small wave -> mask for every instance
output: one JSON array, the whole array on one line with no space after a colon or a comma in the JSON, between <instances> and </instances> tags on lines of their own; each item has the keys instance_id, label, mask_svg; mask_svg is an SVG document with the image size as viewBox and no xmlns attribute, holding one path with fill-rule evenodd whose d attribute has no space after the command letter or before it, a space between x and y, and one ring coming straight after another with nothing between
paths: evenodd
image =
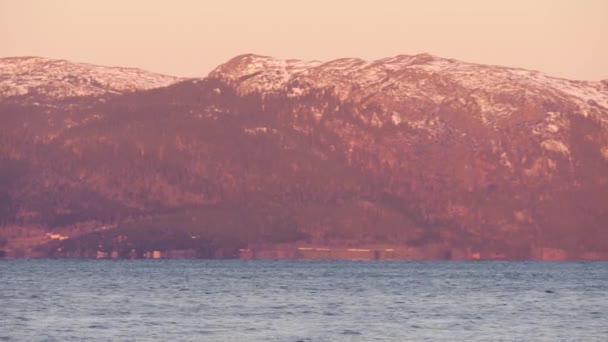
<instances>
[{"instance_id":1,"label":"small wave","mask_svg":"<svg viewBox=\"0 0 608 342\"><path fill-rule=\"evenodd\" d=\"M92 324L87 327L90 329L106 329L107 327L106 325L98 324Z\"/></svg>"},{"instance_id":2,"label":"small wave","mask_svg":"<svg viewBox=\"0 0 608 342\"><path fill-rule=\"evenodd\" d=\"M347 329L348 330L343 330L342 333L344 335L361 335L362 333L358 331Z\"/></svg>"}]
</instances>

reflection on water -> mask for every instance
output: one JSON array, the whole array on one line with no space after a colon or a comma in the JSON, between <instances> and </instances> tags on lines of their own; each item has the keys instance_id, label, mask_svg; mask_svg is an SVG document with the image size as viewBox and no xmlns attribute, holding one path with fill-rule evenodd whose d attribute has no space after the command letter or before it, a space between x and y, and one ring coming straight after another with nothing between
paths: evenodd
<instances>
[{"instance_id":1,"label":"reflection on water","mask_svg":"<svg viewBox=\"0 0 608 342\"><path fill-rule=\"evenodd\" d=\"M447 340L451 341L526 340L569 340L608 341L608 262L574 263L510 262L446 262L252 261L150 260L124 261L51 260L2 260L0 266L0 341L132 340L145 341L368 341Z\"/></svg>"}]
</instances>

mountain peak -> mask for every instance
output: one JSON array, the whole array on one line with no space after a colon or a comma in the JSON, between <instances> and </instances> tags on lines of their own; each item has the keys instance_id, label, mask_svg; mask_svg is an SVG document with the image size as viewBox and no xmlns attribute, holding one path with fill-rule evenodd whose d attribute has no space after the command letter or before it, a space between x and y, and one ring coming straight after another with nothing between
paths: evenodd
<instances>
[{"instance_id":1,"label":"mountain peak","mask_svg":"<svg viewBox=\"0 0 608 342\"><path fill-rule=\"evenodd\" d=\"M7 97L29 95L41 95L48 98L61 98L77 96L95 96L110 93L121 93L167 86L180 80L176 77L158 74L135 68L115 67L102 66L84 63L78 63L60 59L51 59L42 57L28 56L26 57L6 57L0 59L0 97Z\"/></svg>"},{"instance_id":2,"label":"mountain peak","mask_svg":"<svg viewBox=\"0 0 608 342\"><path fill-rule=\"evenodd\" d=\"M219 66L209 74L209 78L216 78L231 82L241 82L247 79L255 78L256 84L264 84L266 90L277 90L294 75L298 74L321 64L321 62L315 61L305 61L294 59L283 60L271 57L252 54L245 54L234 57L227 62Z\"/></svg>"}]
</instances>

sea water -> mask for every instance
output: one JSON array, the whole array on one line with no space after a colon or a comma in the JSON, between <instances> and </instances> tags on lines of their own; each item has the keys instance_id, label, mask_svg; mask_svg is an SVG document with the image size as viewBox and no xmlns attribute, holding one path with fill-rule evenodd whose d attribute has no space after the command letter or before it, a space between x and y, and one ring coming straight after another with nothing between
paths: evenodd
<instances>
[{"instance_id":1,"label":"sea water","mask_svg":"<svg viewBox=\"0 0 608 342\"><path fill-rule=\"evenodd\" d=\"M358 261L276 261L136 260L132 261L90 260L0 260L0 341L426 341L608 341L608 262L448 262Z\"/></svg>"}]
</instances>

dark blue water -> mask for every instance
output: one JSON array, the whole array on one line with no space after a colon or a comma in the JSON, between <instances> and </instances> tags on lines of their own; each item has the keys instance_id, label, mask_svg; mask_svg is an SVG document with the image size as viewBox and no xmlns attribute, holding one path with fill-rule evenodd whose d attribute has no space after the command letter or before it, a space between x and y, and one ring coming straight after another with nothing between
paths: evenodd
<instances>
[{"instance_id":1,"label":"dark blue water","mask_svg":"<svg viewBox=\"0 0 608 342\"><path fill-rule=\"evenodd\" d=\"M112 261L56 260L0 260L0 341L260 341L409 341L437 340L456 341L534 340L555 341L608 341L608 263L466 262L233 261L167 260Z\"/></svg>"}]
</instances>

